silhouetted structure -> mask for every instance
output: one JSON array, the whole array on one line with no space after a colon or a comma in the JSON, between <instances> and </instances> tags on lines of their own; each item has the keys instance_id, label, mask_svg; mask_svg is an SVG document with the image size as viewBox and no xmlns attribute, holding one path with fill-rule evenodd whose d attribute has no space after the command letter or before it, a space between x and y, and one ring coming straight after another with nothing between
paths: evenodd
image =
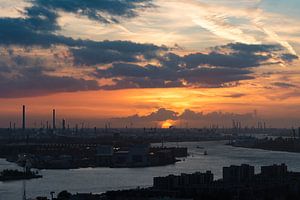
<instances>
[{"instance_id":1,"label":"silhouetted structure","mask_svg":"<svg viewBox=\"0 0 300 200\"><path fill-rule=\"evenodd\" d=\"M288 138L284 138L280 137L274 139L272 138L267 138L259 139L252 137L235 140L236 141L229 143L232 145L236 147L241 147L252 148L269 150L276 151L296 152L300 152L300 138L296 138L296 133L295 129L292 129L292 137Z\"/></svg>"},{"instance_id":2,"label":"silhouetted structure","mask_svg":"<svg viewBox=\"0 0 300 200\"><path fill-rule=\"evenodd\" d=\"M56 128L56 111L57 110L53 109L52 120L53 124L52 125L53 130L57 129Z\"/></svg>"},{"instance_id":3,"label":"silhouetted structure","mask_svg":"<svg viewBox=\"0 0 300 200\"><path fill-rule=\"evenodd\" d=\"M25 105L23 105L22 116L22 130L25 131L26 127L26 109Z\"/></svg>"},{"instance_id":4,"label":"silhouetted structure","mask_svg":"<svg viewBox=\"0 0 300 200\"><path fill-rule=\"evenodd\" d=\"M254 177L254 167L249 165L244 164L240 166L232 165L229 167L223 167L223 181L231 183L232 182L240 182L249 181L253 179Z\"/></svg>"},{"instance_id":5,"label":"silhouetted structure","mask_svg":"<svg viewBox=\"0 0 300 200\"><path fill-rule=\"evenodd\" d=\"M62 121L62 130L65 131L66 129L66 122L64 118Z\"/></svg>"},{"instance_id":6,"label":"silhouetted structure","mask_svg":"<svg viewBox=\"0 0 300 200\"><path fill-rule=\"evenodd\" d=\"M182 174L178 176L172 175L170 175L166 177L154 177L153 182L153 187L154 189L167 191L178 190L179 188L192 187L200 187L203 185L208 185L213 183L214 179L214 177L210 170L205 172L206 173L197 172L193 174Z\"/></svg>"},{"instance_id":7,"label":"silhouetted structure","mask_svg":"<svg viewBox=\"0 0 300 200\"><path fill-rule=\"evenodd\" d=\"M261 167L261 173L255 175L253 166L243 164L240 166L223 167L223 179L217 180L213 180L213 174L209 171L202 173L198 172L193 174L182 174L178 176L172 175L165 177L155 177L153 180L153 187L149 188L107 192L102 195L103 199L108 199L112 200L117 199L127 200L154 199L178 199L209 200L264 200L268 199L273 200L285 200L300 199L300 172L289 172L285 164L278 165L264 166Z\"/></svg>"},{"instance_id":8,"label":"silhouetted structure","mask_svg":"<svg viewBox=\"0 0 300 200\"><path fill-rule=\"evenodd\" d=\"M96 141L90 140L90 142L79 141L67 139L64 143L38 143L4 144L0 145L0 157L4 157L9 158L9 161L14 162L23 167L27 160L31 160L31 166L40 169L69 169L83 167L138 167L159 166L173 164L178 161L176 158L181 157L185 157L188 155L187 148L179 147L168 148L150 147L150 144L139 144L119 142L113 146L112 144L108 145L101 145Z\"/></svg>"}]
</instances>

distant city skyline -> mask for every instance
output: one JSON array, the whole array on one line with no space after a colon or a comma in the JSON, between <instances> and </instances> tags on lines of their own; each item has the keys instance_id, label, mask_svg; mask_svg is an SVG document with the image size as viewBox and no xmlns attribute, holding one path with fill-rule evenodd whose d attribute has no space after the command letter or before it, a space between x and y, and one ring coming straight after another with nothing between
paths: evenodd
<instances>
[{"instance_id":1,"label":"distant city skyline","mask_svg":"<svg viewBox=\"0 0 300 200\"><path fill-rule=\"evenodd\" d=\"M269 126L290 128L299 126L300 120L300 27L299 0L241 0L237 1L227 0L117 0L113 1L107 0L89 2L68 0L60 1L22 0L0 1L0 127L8 127L11 120L21 127L21 107L26 104L28 111L28 125L51 119L52 110L57 109L58 126L62 117L74 123L84 122L93 126L102 126L107 121L113 121L114 126L130 126L130 120L137 120L134 125L142 127L174 125L178 127L187 122L193 127L200 127L212 124L223 124L229 126L233 117L229 114L226 119L204 118L212 113L232 113L238 116L249 116L254 110L258 111L260 119L266 121ZM205 117L197 119L181 119L180 116L187 110L193 112L195 116L203 112ZM170 116L165 116L160 120L147 119L162 109L169 111ZM254 124L258 121L246 119L243 124Z\"/></svg>"}]
</instances>

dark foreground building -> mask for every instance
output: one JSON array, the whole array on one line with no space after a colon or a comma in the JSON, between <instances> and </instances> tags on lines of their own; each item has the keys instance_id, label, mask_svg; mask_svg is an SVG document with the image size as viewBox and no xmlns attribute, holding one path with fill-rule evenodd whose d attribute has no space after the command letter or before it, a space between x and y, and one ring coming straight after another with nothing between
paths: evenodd
<instances>
[{"instance_id":1,"label":"dark foreground building","mask_svg":"<svg viewBox=\"0 0 300 200\"><path fill-rule=\"evenodd\" d=\"M300 173L293 172L289 172L285 164L278 165L264 166L261 167L261 173L255 174L253 166L243 164L240 166L223 167L223 179L213 181L211 172L201 173L197 173L189 175L171 176L166 177L154 178L154 184L152 190L156 192L159 192L166 196L170 196L174 198L208 199L233 200L287 200L300 199Z\"/></svg>"}]
</instances>

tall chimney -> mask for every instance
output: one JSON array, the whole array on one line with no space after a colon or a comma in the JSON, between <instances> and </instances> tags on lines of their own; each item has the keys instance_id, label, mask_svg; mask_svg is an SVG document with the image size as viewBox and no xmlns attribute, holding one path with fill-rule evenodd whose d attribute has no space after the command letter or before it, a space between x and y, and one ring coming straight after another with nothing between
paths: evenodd
<instances>
[{"instance_id":1,"label":"tall chimney","mask_svg":"<svg viewBox=\"0 0 300 200\"><path fill-rule=\"evenodd\" d=\"M56 112L54 108L53 110L53 120L52 118L53 122L52 127L54 131L56 128Z\"/></svg>"},{"instance_id":2,"label":"tall chimney","mask_svg":"<svg viewBox=\"0 0 300 200\"><path fill-rule=\"evenodd\" d=\"M23 106L23 111L22 115L23 113L22 118L22 130L25 131L26 127L26 108L24 104Z\"/></svg>"},{"instance_id":3,"label":"tall chimney","mask_svg":"<svg viewBox=\"0 0 300 200\"><path fill-rule=\"evenodd\" d=\"M66 128L66 125L65 127L66 123L65 119L63 119L62 122L62 126L63 132Z\"/></svg>"}]
</instances>

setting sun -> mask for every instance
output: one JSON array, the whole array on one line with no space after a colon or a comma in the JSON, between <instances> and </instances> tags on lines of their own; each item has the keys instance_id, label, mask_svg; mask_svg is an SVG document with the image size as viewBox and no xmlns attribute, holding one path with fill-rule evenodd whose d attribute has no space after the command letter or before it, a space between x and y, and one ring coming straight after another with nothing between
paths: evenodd
<instances>
[{"instance_id":1,"label":"setting sun","mask_svg":"<svg viewBox=\"0 0 300 200\"><path fill-rule=\"evenodd\" d=\"M176 123L172 120L167 120L163 122L161 126L161 128L169 128L175 125L173 124Z\"/></svg>"}]
</instances>

